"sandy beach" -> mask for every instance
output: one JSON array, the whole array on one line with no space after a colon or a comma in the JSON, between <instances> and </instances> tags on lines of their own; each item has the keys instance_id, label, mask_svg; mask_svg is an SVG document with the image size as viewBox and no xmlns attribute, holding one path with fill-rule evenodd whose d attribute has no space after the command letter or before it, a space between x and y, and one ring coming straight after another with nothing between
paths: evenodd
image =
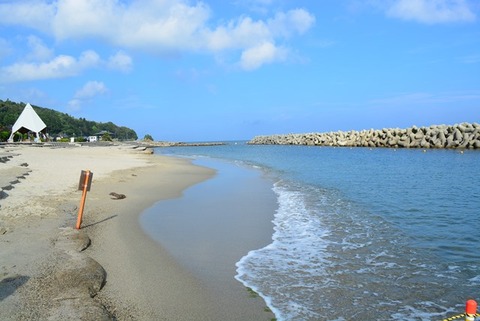
<instances>
[{"instance_id":1,"label":"sandy beach","mask_svg":"<svg viewBox=\"0 0 480 321\"><path fill-rule=\"evenodd\" d=\"M264 310L265 304L261 298L253 296L241 285L229 291L230 304L218 304L221 294L181 264L158 242L149 237L139 225L139 215L159 200L178 198L186 188L213 177L215 173L213 169L192 165L188 160L152 155L128 145L101 147L78 147L64 148L4 145L0 150L4 162L0 163L0 177L2 181L11 176L8 186L0 186L3 190L0 202L0 320L62 320L66 319L101 320L272 320L273 314ZM93 172L92 188L87 197L83 223L80 231L74 229L81 193L78 189L80 171L87 169ZM125 195L124 199L114 199L112 192Z\"/></svg>"}]
</instances>

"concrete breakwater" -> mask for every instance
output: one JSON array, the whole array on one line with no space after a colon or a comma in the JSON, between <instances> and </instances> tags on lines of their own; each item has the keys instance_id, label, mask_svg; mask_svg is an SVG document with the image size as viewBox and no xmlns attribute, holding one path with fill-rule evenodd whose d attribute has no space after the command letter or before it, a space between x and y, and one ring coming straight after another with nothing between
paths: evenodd
<instances>
[{"instance_id":1,"label":"concrete breakwater","mask_svg":"<svg viewBox=\"0 0 480 321\"><path fill-rule=\"evenodd\" d=\"M427 127L418 127L414 126L406 129L395 128L373 129L357 131L342 131L319 133L290 134L276 135L256 136L247 144L268 144L291 145L331 146L344 147L376 147L399 148L423 148L480 149L480 124L476 123L462 123L453 125L434 125Z\"/></svg>"}]
</instances>

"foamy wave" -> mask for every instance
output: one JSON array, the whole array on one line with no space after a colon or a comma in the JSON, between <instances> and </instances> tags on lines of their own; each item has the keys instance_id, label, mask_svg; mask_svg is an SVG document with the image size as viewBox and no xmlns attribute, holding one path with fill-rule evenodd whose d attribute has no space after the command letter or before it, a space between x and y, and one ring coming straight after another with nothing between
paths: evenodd
<instances>
[{"instance_id":1,"label":"foamy wave","mask_svg":"<svg viewBox=\"0 0 480 321\"><path fill-rule=\"evenodd\" d=\"M295 320L316 318L319 316L304 303L309 296L314 296L318 289L313 279L322 276L322 268L325 263L324 257L327 245L323 238L330 232L323 227L318 219L318 215L313 215L314 208L306 207L305 193L290 190L277 183L273 189L278 196L279 207L274 219L274 229L273 242L264 248L250 252L237 263L237 274L236 279L254 290L265 299L266 303L279 320Z\"/></svg>"}]
</instances>

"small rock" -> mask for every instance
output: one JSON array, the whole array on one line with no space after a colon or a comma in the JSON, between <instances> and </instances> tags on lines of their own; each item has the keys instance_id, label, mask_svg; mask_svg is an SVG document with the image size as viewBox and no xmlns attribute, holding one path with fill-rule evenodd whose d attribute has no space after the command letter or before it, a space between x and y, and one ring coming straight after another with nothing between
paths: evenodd
<instances>
[{"instance_id":1,"label":"small rock","mask_svg":"<svg viewBox=\"0 0 480 321\"><path fill-rule=\"evenodd\" d=\"M8 230L4 227L2 226L0 226L0 235L2 235L6 234Z\"/></svg>"},{"instance_id":2,"label":"small rock","mask_svg":"<svg viewBox=\"0 0 480 321\"><path fill-rule=\"evenodd\" d=\"M113 192L112 191L109 195L113 196L112 197L111 199L118 200L127 198L126 197L126 195Z\"/></svg>"}]
</instances>

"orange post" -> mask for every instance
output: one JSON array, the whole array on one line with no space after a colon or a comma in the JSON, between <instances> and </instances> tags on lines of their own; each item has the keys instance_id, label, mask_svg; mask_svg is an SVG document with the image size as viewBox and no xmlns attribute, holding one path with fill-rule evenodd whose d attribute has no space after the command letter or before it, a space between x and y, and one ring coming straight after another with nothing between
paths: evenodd
<instances>
[{"instance_id":1,"label":"orange post","mask_svg":"<svg viewBox=\"0 0 480 321\"><path fill-rule=\"evenodd\" d=\"M477 302L474 300L468 300L466 303L465 316L465 320L467 321L471 321L475 320L475 316L477 311Z\"/></svg>"},{"instance_id":2,"label":"orange post","mask_svg":"<svg viewBox=\"0 0 480 321\"><path fill-rule=\"evenodd\" d=\"M89 183L90 175L91 172L88 169L85 173L85 179L83 183L83 189L82 196L79 209L76 226L76 229L80 229L81 227L82 220L83 216L84 207L86 199L87 192Z\"/></svg>"}]
</instances>

